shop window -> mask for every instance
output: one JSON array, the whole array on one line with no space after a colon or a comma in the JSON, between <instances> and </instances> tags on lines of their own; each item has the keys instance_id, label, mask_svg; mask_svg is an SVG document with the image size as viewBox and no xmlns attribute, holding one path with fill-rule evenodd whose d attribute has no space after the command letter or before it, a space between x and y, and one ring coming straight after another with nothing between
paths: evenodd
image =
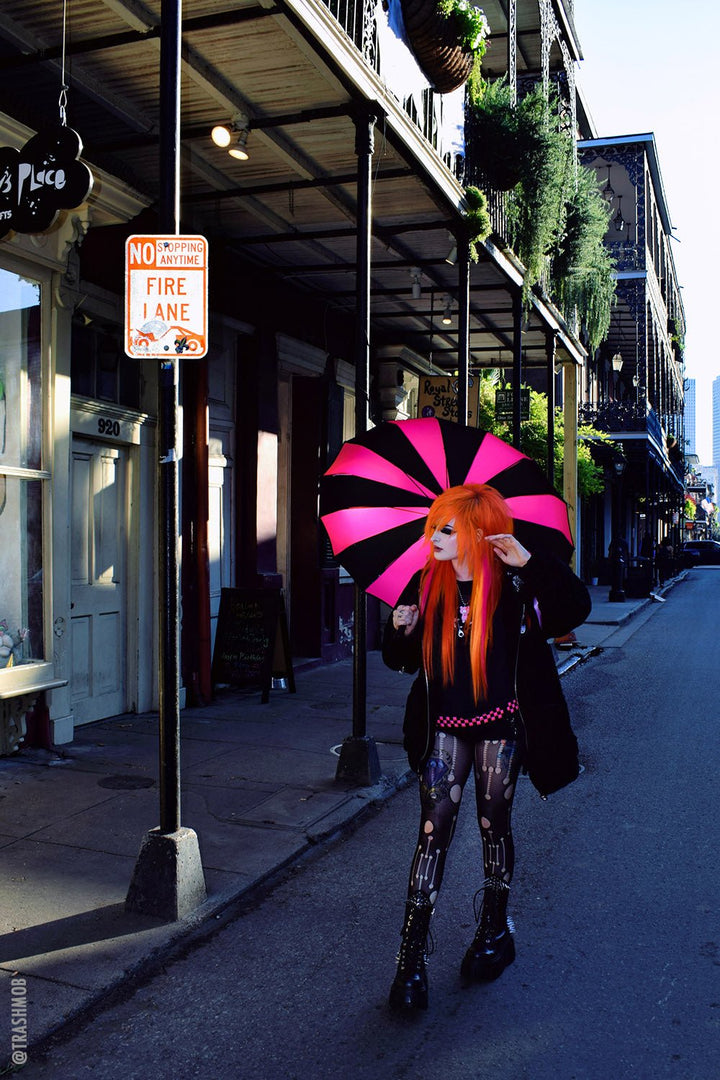
<instances>
[{"instance_id":1,"label":"shop window","mask_svg":"<svg viewBox=\"0 0 720 1080\"><path fill-rule=\"evenodd\" d=\"M129 359L122 349L121 329L79 317L73 322L72 335L71 384L73 393L96 400L109 402L131 409L138 410L140 399L140 365L138 361Z\"/></svg>"},{"instance_id":2,"label":"shop window","mask_svg":"<svg viewBox=\"0 0 720 1080\"><path fill-rule=\"evenodd\" d=\"M43 595L43 505L49 474L43 471L41 307L41 284L0 268L0 674L12 668L44 657Z\"/></svg>"}]
</instances>

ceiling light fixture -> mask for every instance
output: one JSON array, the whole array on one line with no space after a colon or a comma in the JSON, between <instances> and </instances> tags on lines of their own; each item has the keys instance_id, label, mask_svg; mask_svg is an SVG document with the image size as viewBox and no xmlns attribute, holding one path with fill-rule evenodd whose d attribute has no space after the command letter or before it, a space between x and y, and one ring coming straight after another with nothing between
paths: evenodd
<instances>
[{"instance_id":1,"label":"ceiling light fixture","mask_svg":"<svg viewBox=\"0 0 720 1080\"><path fill-rule=\"evenodd\" d=\"M421 298L422 293L420 277L421 279L421 273L420 269L416 267L412 267L410 271L412 286L412 298L416 300Z\"/></svg>"},{"instance_id":2,"label":"ceiling light fixture","mask_svg":"<svg viewBox=\"0 0 720 1080\"><path fill-rule=\"evenodd\" d=\"M246 148L250 130L250 123L248 117L243 114L237 114L228 125L217 125L212 129L211 136L214 143L221 148L227 149L228 154L237 160L249 160L249 155Z\"/></svg>"},{"instance_id":3,"label":"ceiling light fixture","mask_svg":"<svg viewBox=\"0 0 720 1080\"><path fill-rule=\"evenodd\" d=\"M457 246L453 245L445 259L445 262L450 265L455 265L457 261Z\"/></svg>"},{"instance_id":4,"label":"ceiling light fixture","mask_svg":"<svg viewBox=\"0 0 720 1080\"><path fill-rule=\"evenodd\" d=\"M452 306L450 297L448 296L445 301L445 305L444 312L442 318L442 323L445 325L450 325L452 322Z\"/></svg>"}]
</instances>

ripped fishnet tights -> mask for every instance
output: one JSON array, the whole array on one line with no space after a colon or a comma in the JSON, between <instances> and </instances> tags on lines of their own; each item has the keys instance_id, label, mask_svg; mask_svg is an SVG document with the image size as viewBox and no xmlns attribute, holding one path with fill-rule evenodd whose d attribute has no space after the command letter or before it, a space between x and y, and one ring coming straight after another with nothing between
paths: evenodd
<instances>
[{"instance_id":1,"label":"ripped fishnet tights","mask_svg":"<svg viewBox=\"0 0 720 1080\"><path fill-rule=\"evenodd\" d=\"M482 840L484 878L498 878L510 884L514 867L514 847L511 826L511 814L516 783L521 764L517 743L509 740L471 740L438 730L432 752L420 778L421 821L417 848L411 865L409 894L420 892L428 896L434 903L442 881L447 855L454 833L463 792L470 773L474 769L478 821Z\"/></svg>"}]
</instances>

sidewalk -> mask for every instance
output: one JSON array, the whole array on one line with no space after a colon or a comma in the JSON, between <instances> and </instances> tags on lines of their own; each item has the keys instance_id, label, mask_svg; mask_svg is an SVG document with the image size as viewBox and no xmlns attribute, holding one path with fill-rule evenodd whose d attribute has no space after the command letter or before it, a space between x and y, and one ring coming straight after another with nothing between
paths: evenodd
<instances>
[{"instance_id":1,"label":"sidewalk","mask_svg":"<svg viewBox=\"0 0 720 1080\"><path fill-rule=\"evenodd\" d=\"M402 747L401 717L411 679L385 668L377 651L368 655L367 732L377 744L382 775L375 787L359 788L335 780L338 747L352 731L352 660L296 671L297 693L273 689L268 704L261 704L259 692L224 692L210 706L182 711L182 824L197 832L209 899L189 917L173 924L124 912L124 902L142 839L159 821L157 777L157 714L127 715L79 728L73 743L50 752L28 748L0 761L0 978L8 1005L0 1034L0 1071L10 1052L10 978L25 978L28 1003L28 1040L31 1047L133 976L148 970L177 943L222 913L223 909L359 818L368 808L393 794L412 779ZM652 598L609 604L607 587L594 587L592 616L576 631L577 643L556 652L561 674L596 652L619 625L653 602Z\"/></svg>"}]
</instances>

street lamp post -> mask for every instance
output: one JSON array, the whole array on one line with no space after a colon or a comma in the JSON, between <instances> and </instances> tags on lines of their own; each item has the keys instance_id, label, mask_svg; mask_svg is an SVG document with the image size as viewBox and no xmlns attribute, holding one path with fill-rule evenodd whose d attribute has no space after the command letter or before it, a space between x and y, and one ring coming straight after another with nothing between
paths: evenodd
<instances>
[{"instance_id":1,"label":"street lamp post","mask_svg":"<svg viewBox=\"0 0 720 1080\"><path fill-rule=\"evenodd\" d=\"M614 467L616 478L616 509L614 514L613 537L609 548L610 576L611 585L608 600L612 602L624 602L626 598L624 587L628 556L628 545L622 533L622 478L626 464L624 460L615 460Z\"/></svg>"}]
</instances>

